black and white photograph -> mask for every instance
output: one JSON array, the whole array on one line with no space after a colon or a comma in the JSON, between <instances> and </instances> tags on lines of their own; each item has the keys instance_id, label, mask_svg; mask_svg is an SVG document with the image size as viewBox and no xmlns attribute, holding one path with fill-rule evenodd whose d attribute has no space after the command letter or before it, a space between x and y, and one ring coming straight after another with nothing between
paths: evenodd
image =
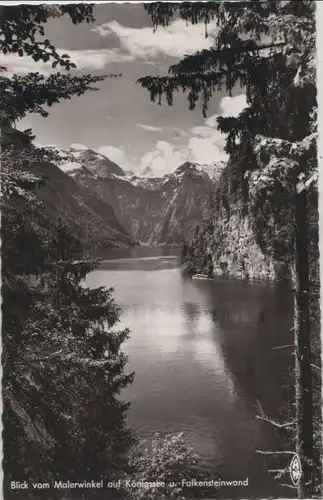
<instances>
[{"instance_id":1,"label":"black and white photograph","mask_svg":"<svg viewBox=\"0 0 323 500\"><path fill-rule=\"evenodd\" d=\"M191 2L56 2L0 2L1 184L2 332L3 500L224 500L322 498L322 401L319 224L319 184L317 62L317 2L310 0L267 0Z\"/></svg>"}]
</instances>

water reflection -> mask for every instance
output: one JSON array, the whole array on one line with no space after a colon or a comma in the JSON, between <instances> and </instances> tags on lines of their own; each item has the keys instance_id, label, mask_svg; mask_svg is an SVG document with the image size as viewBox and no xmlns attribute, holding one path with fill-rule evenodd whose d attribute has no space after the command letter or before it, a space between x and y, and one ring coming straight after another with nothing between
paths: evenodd
<instances>
[{"instance_id":1,"label":"water reflection","mask_svg":"<svg viewBox=\"0 0 323 500\"><path fill-rule=\"evenodd\" d=\"M231 395L233 399L235 393L233 380L229 370L226 365L217 333L219 333L219 326L215 324L212 313L204 311L196 304L188 302L184 302L182 310L187 321L185 323L185 334L184 341L191 343L193 358L201 367L201 369L209 371L216 375L218 385L224 388L227 392L227 396Z\"/></svg>"},{"instance_id":2,"label":"water reflection","mask_svg":"<svg viewBox=\"0 0 323 500\"><path fill-rule=\"evenodd\" d=\"M277 484L268 476L266 463L255 453L255 449L268 449L279 446L279 436L256 418L258 400L273 419L286 398L291 397L281 385L292 364L291 356L284 350L273 351L274 346L290 343L292 302L289 293L267 284L250 284L228 280L220 280L215 283L183 280L178 269L158 269L158 258L153 271L143 267L141 258L139 271L137 260L132 266L122 261L115 261L110 269L94 272L89 278L89 284L115 287L115 298L123 310L121 325L131 328L131 336L125 347L130 359L129 369L136 371L135 383L123 395L132 402L129 420L144 438L149 438L156 431L163 433L184 431L188 440L203 457L203 463L225 479L249 477L250 487L243 495L266 497L277 494ZM221 497L233 498L242 495L237 491L221 492Z\"/></svg>"}]
</instances>

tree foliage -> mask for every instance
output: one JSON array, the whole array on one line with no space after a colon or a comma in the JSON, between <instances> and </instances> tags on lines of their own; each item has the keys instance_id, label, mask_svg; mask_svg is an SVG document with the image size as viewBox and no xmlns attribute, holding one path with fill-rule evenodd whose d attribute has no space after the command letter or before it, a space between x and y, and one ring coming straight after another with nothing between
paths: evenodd
<instances>
[{"instance_id":1,"label":"tree foliage","mask_svg":"<svg viewBox=\"0 0 323 500\"><path fill-rule=\"evenodd\" d=\"M45 4L36 6L26 5L22 5L17 8L13 8L5 5L1 6L0 28L2 36L0 42L0 49L3 54L16 54L20 56L26 55L37 61L42 61L46 62L51 60L54 68L58 65L66 69L76 68L76 65L72 62L67 54L60 54L50 40L46 37L45 28L46 23L53 18L68 16L74 25L85 22L89 23L94 21L93 9L93 5L89 4L65 5L48 5Z\"/></svg>"},{"instance_id":2,"label":"tree foliage","mask_svg":"<svg viewBox=\"0 0 323 500\"><path fill-rule=\"evenodd\" d=\"M33 146L32 131L19 132L14 127L15 122L29 113L39 113L44 117L48 115L47 107L62 100L95 89L92 85L106 77L53 73L47 77L38 73L6 76L6 68L2 68L0 79L2 106L1 114L2 212L2 279L3 313L2 332L3 350L4 452L5 494L10 495L10 480L49 481L54 478L65 479L106 478L128 467L127 451L134 441L126 426L126 411L129 405L120 400L120 391L132 381L132 374L125 375L127 358L122 351L122 346L128 335L128 330L116 330L120 312L112 297L112 291L103 288L89 289L83 282L87 274L98 265L94 260L75 260L82 252L79 242L72 236L62 220L57 223L52 220L37 196L39 187L46 182L46 177L34 175L31 171L33 166L52 159L56 152ZM74 67L67 56L60 54L45 36L44 24L51 18L68 14L75 24L92 20L92 7L88 5L41 6L2 7L1 26L1 50L3 54L10 53L32 57L36 61L52 61L53 70L58 64L68 71ZM23 492L24 498L33 493Z\"/></svg>"},{"instance_id":3,"label":"tree foliage","mask_svg":"<svg viewBox=\"0 0 323 500\"><path fill-rule=\"evenodd\" d=\"M231 97L241 87L246 95L247 107L236 117L218 117L218 129L226 134L226 150L230 158L221 180L226 186L226 196L222 193L220 202L226 203L229 218L233 201L242 200L244 211L252 222L255 238L265 255L288 264L292 272L296 267L295 290L296 404L298 443L304 468L300 494L313 495L319 482L321 465L316 462L314 476L313 471L311 416L311 352L309 327L311 323L308 295L314 296L318 280L317 154L316 143L316 53L315 2L308 0L290 1L278 1L218 2L169 4L160 2L144 6L152 19L155 30L168 25L177 16L189 23L205 22L206 37L209 23L213 20L217 23L212 47L185 57L170 68L167 76L147 76L139 79L139 83L148 90L152 101L173 103L175 94L180 91L186 92L190 110L200 103L202 112L206 117L209 101L217 90L225 90ZM306 238L310 235L308 248L301 244L300 232ZM307 423L302 409L307 397ZM300 221L304 222L302 230Z\"/></svg>"},{"instance_id":4,"label":"tree foliage","mask_svg":"<svg viewBox=\"0 0 323 500\"><path fill-rule=\"evenodd\" d=\"M74 96L80 96L90 90L99 90L91 85L103 80L107 77L89 75L75 76L68 74L55 73L47 77L45 75L37 73L28 73L27 75L21 76L15 75L8 77L0 75L0 93L2 105L3 120L12 123L19 119L25 117L27 113L37 113L44 117L48 116L49 113L47 108L58 102L62 99L69 99Z\"/></svg>"},{"instance_id":5,"label":"tree foliage","mask_svg":"<svg viewBox=\"0 0 323 500\"><path fill-rule=\"evenodd\" d=\"M289 258L292 243L284 245L286 234L293 235L289 188L294 191L300 175L306 183L310 178L315 181L316 158L315 139L316 90L315 73L315 3L307 0L299 2L292 1L284 2L209 2L202 5L186 3L178 4L157 3L144 6L152 19L154 27L167 26L176 15L192 25L203 21L206 27L214 19L217 26L213 47L185 57L170 68L168 76L148 76L138 79L139 83L150 92L151 100L161 103L164 97L169 105L173 104L174 94L181 90L186 92L190 109L194 109L197 103L201 103L202 112L206 114L209 102L215 91L225 89L229 95L240 86L246 93L247 107L236 117L217 118L219 130L226 134L226 150L230 155L231 191L238 190L253 214L255 231L258 239L268 242L276 231L276 246L286 247L280 258ZM282 155L282 141L287 145L286 156ZM272 220L274 204L277 210L277 217ZM267 165L265 165L263 152L266 148ZM261 156L258 152L261 140L263 145ZM288 150L293 151L293 161L289 158ZM286 192L286 180L288 175L289 186ZM307 152L308 141L312 145ZM264 188L265 178L269 185ZM261 184L255 179L262 179ZM262 246L263 250L271 250ZM272 189L276 182L276 189Z\"/></svg>"},{"instance_id":6,"label":"tree foliage","mask_svg":"<svg viewBox=\"0 0 323 500\"><path fill-rule=\"evenodd\" d=\"M109 77L115 77L120 75L112 75L94 76L90 74L72 75L68 73L54 72L55 69L60 67L62 71L69 71L77 68L71 59L69 54L61 53L46 36L45 24L51 19L68 16L75 25L85 22L89 23L94 21L93 10L93 5L89 4L63 5L43 5L34 6L22 5L18 7L1 6L0 27L1 32L0 49L2 54L14 54L20 57L27 56L31 58L36 62L50 62L54 73L47 77L39 72L31 72L23 76L14 74L7 77L3 74L6 67L2 66L0 80L0 93L2 105L0 118L2 126L24 117L27 113L34 112L39 113L43 116L48 116L47 108L63 99L69 99L74 95L79 96L90 90L99 90L93 85Z\"/></svg>"},{"instance_id":7,"label":"tree foliage","mask_svg":"<svg viewBox=\"0 0 323 500\"><path fill-rule=\"evenodd\" d=\"M188 22L195 24L204 20L207 36L207 26L211 20L216 20L217 28L213 47L185 57L177 64L169 68L169 76L142 77L137 81L150 91L151 99L160 101L164 95L169 105L173 104L173 94L178 90L188 91L189 108L193 110L200 98L203 112L206 113L208 103L214 92L223 88L231 95L233 88L238 85L246 89L247 100L250 108L248 114L241 115L241 121L245 130L248 119L255 126L257 120L263 119L264 128L268 112L273 118L277 109L269 110L276 99L272 99L275 84L284 81L284 90L288 84L288 78L293 78L296 73L300 74L305 70L304 66L313 64L313 55L311 51L315 46L315 11L313 2L307 0L300 2L261 2L257 1L239 2L206 2L203 6L186 3L178 4L156 3L146 5L146 9L151 16L156 30L158 25L168 26L175 13ZM301 52L306 39L306 51ZM266 111L265 116L259 111ZM315 70L312 66L312 76ZM267 127L273 127L270 122Z\"/></svg>"},{"instance_id":8,"label":"tree foliage","mask_svg":"<svg viewBox=\"0 0 323 500\"><path fill-rule=\"evenodd\" d=\"M68 15L74 24L93 21L92 5L44 5L37 6L1 7L1 52L31 57L35 61L51 62L53 72L47 77L39 73L23 75L6 75L6 68L1 68L0 89L3 106L0 113L2 181L2 316L3 410L4 489L5 497L35 498L33 490L12 491L10 481L49 482L56 480L83 481L120 479L151 472L148 456L139 456L134 449L130 460L130 453L137 440L125 422L129 403L122 400L122 390L133 382L133 373L127 373L127 358L122 348L129 334L128 329L118 329L120 310L113 298L113 289L87 287L85 277L97 267L98 262L83 255L83 248L63 219L53 220L38 197L38 190L47 180L45 175L33 173L33 167L57 159L55 149L34 147L32 130L18 131L14 123L29 113L37 113L44 117L48 116L48 106L95 89L94 85L107 77L64 73L76 68L68 56L60 53L45 36L45 25L49 19ZM172 446L165 449L160 463L166 473L169 464L183 465L183 440L172 440ZM106 498L106 491L88 491L75 494L75 498ZM45 498L62 500L62 491L50 489L41 493ZM132 492L123 490L124 497L133 498ZM63 73L53 71L59 66ZM68 499L75 493L69 491ZM184 458L191 456L189 450Z\"/></svg>"},{"instance_id":9,"label":"tree foliage","mask_svg":"<svg viewBox=\"0 0 323 500\"><path fill-rule=\"evenodd\" d=\"M151 448L142 450L142 446L133 449L131 460L135 472L131 476L130 486L126 488L126 493L130 500L166 500L170 499L179 500L183 500L187 497L181 482L185 479L188 480L194 475L194 468L199 461L199 457L192 448L187 445L182 433L175 435L166 435L163 439L157 432L152 439Z\"/></svg>"}]
</instances>

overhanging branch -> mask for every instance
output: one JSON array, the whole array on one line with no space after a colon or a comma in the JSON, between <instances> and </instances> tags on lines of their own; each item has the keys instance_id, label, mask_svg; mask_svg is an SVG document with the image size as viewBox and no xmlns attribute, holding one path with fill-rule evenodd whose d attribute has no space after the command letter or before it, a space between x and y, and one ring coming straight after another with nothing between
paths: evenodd
<instances>
[{"instance_id":1,"label":"overhanging branch","mask_svg":"<svg viewBox=\"0 0 323 500\"><path fill-rule=\"evenodd\" d=\"M264 421L278 428L288 428L296 425L296 423L295 421L284 423L281 424L265 417L257 416L255 417L258 419Z\"/></svg>"}]
</instances>

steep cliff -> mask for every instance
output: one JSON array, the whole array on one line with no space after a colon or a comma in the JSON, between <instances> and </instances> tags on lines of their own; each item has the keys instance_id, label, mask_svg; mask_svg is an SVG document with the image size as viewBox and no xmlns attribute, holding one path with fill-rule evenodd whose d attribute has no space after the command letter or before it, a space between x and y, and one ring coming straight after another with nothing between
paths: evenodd
<instances>
[{"instance_id":1,"label":"steep cliff","mask_svg":"<svg viewBox=\"0 0 323 500\"><path fill-rule=\"evenodd\" d=\"M188 238L192 238L197 224L204 218L208 208L208 204L214 190L214 185L211 181L209 175L199 168L196 164L185 163L178 168L175 172L166 179L162 187L163 195L165 200L162 207L163 219L161 224L155 229L153 237L155 241L169 243L179 243Z\"/></svg>"},{"instance_id":2,"label":"steep cliff","mask_svg":"<svg viewBox=\"0 0 323 500\"><path fill-rule=\"evenodd\" d=\"M214 190L212 206L209 206L209 217L197 228L193 239L187 241L183 250L183 272L190 274L202 273L202 274L226 276L241 279L260 279L277 280L289 278L288 267L285 262L270 257L262 251L261 246L257 240L253 214L250 209L244 191L241 186L236 189L232 181L232 165L228 164L223 171Z\"/></svg>"},{"instance_id":3,"label":"steep cliff","mask_svg":"<svg viewBox=\"0 0 323 500\"><path fill-rule=\"evenodd\" d=\"M79 238L83 245L85 251L90 250L95 253L101 249L105 249L129 246L133 244L133 240L129 235L118 219L110 203L105 202L93 191L89 189L85 189L73 179L62 171L54 164L50 162L44 162L33 166L33 172L41 176L45 176L45 184L38 189L38 197L44 204L49 215L54 219L61 217L70 228L73 234Z\"/></svg>"}]
</instances>

